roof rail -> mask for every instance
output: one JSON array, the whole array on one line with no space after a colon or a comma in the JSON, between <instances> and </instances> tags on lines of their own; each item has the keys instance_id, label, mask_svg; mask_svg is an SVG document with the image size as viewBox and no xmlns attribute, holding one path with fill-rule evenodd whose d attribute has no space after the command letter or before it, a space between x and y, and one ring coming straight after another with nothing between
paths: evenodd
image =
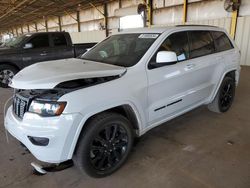
<instances>
[{"instance_id":1,"label":"roof rail","mask_svg":"<svg viewBox=\"0 0 250 188\"><path fill-rule=\"evenodd\" d=\"M183 27L194 26L201 27L201 26L205 27L209 27L218 28L217 26L208 25L204 25L192 24L186 25L188 24L184 25L176 25L176 27Z\"/></svg>"}]
</instances>

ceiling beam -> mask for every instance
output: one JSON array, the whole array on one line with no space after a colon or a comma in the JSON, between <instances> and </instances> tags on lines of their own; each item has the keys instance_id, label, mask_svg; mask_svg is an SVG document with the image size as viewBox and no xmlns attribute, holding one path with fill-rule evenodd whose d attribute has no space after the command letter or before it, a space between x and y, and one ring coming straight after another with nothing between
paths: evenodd
<instances>
[{"instance_id":1,"label":"ceiling beam","mask_svg":"<svg viewBox=\"0 0 250 188\"><path fill-rule=\"evenodd\" d=\"M20 7L27 2L29 2L29 0L24 0L22 1L18 4L15 6L14 6L9 10L5 13L1 15L0 14L0 19L11 13L16 9ZM29 3L31 3L37 1L35 0L34 0Z\"/></svg>"}]
</instances>

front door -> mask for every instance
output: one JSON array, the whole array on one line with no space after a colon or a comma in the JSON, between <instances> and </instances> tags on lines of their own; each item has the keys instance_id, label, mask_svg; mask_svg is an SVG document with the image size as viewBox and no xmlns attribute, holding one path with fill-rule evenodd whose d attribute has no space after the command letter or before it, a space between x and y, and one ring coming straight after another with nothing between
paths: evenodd
<instances>
[{"instance_id":1,"label":"front door","mask_svg":"<svg viewBox=\"0 0 250 188\"><path fill-rule=\"evenodd\" d=\"M28 66L35 63L49 60L49 55L51 48L49 37L49 35L47 34L35 34L29 41L25 42L28 43L32 44L32 48L27 49L23 49L22 54L22 59L24 67Z\"/></svg>"}]
</instances>

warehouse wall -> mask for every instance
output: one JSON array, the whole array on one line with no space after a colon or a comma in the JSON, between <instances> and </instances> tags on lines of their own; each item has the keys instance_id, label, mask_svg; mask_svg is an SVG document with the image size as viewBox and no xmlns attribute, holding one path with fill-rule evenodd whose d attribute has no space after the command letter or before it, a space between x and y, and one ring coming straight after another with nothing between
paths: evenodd
<instances>
[{"instance_id":1,"label":"warehouse wall","mask_svg":"<svg viewBox=\"0 0 250 188\"><path fill-rule=\"evenodd\" d=\"M246 16L238 18L237 30L236 37L235 39L238 46L241 50L241 65L246 65L250 66L250 16Z\"/></svg>"},{"instance_id":2,"label":"warehouse wall","mask_svg":"<svg viewBox=\"0 0 250 188\"><path fill-rule=\"evenodd\" d=\"M80 10L80 34L78 31L78 26L76 20L76 13L69 15L65 15L61 17L62 30L70 32L74 43L91 42L98 42L102 40L106 37L105 32L104 16L95 8L90 8L89 10ZM224 0L189 0L188 9L187 24L202 24L218 26L225 28L229 33L231 26L231 13L226 12L224 9ZM153 26L155 27L171 25L182 24L183 8L183 0L153 0ZM236 35L236 42L242 52L242 56L241 65L250 65L250 61L247 61L250 53L250 4L250 0L242 0L242 5L240 9ZM137 5L144 2L143 0L121 0L120 4L118 0L117 0L107 4L108 20L108 31L109 35L118 32L119 26L119 17L116 17L114 13L116 9ZM36 32L36 26L39 33L46 31L45 26L46 25L44 20L39 20L36 25L34 24L29 24L29 27L26 25L22 27L17 27L13 32L19 34L30 32ZM48 17L48 31L59 31L58 17ZM104 7L102 6L97 7L100 11L104 12Z\"/></svg>"}]
</instances>

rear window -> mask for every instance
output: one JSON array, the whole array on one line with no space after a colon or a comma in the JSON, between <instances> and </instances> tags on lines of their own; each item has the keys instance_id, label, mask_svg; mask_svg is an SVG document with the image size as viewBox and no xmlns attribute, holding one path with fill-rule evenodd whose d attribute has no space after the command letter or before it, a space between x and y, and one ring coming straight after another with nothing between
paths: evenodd
<instances>
[{"instance_id":1,"label":"rear window","mask_svg":"<svg viewBox=\"0 0 250 188\"><path fill-rule=\"evenodd\" d=\"M190 58L194 58L203 56L211 54L215 52L213 39L209 31L191 31L190 33L189 31L190 37Z\"/></svg>"},{"instance_id":2,"label":"rear window","mask_svg":"<svg viewBox=\"0 0 250 188\"><path fill-rule=\"evenodd\" d=\"M228 50L233 49L233 46L230 40L224 32L214 31L211 32L214 39L215 46L216 48L216 52L220 52Z\"/></svg>"},{"instance_id":3,"label":"rear window","mask_svg":"<svg viewBox=\"0 0 250 188\"><path fill-rule=\"evenodd\" d=\"M67 46L67 42L65 37L64 34L52 34L52 39L55 47L56 46Z\"/></svg>"}]
</instances>

